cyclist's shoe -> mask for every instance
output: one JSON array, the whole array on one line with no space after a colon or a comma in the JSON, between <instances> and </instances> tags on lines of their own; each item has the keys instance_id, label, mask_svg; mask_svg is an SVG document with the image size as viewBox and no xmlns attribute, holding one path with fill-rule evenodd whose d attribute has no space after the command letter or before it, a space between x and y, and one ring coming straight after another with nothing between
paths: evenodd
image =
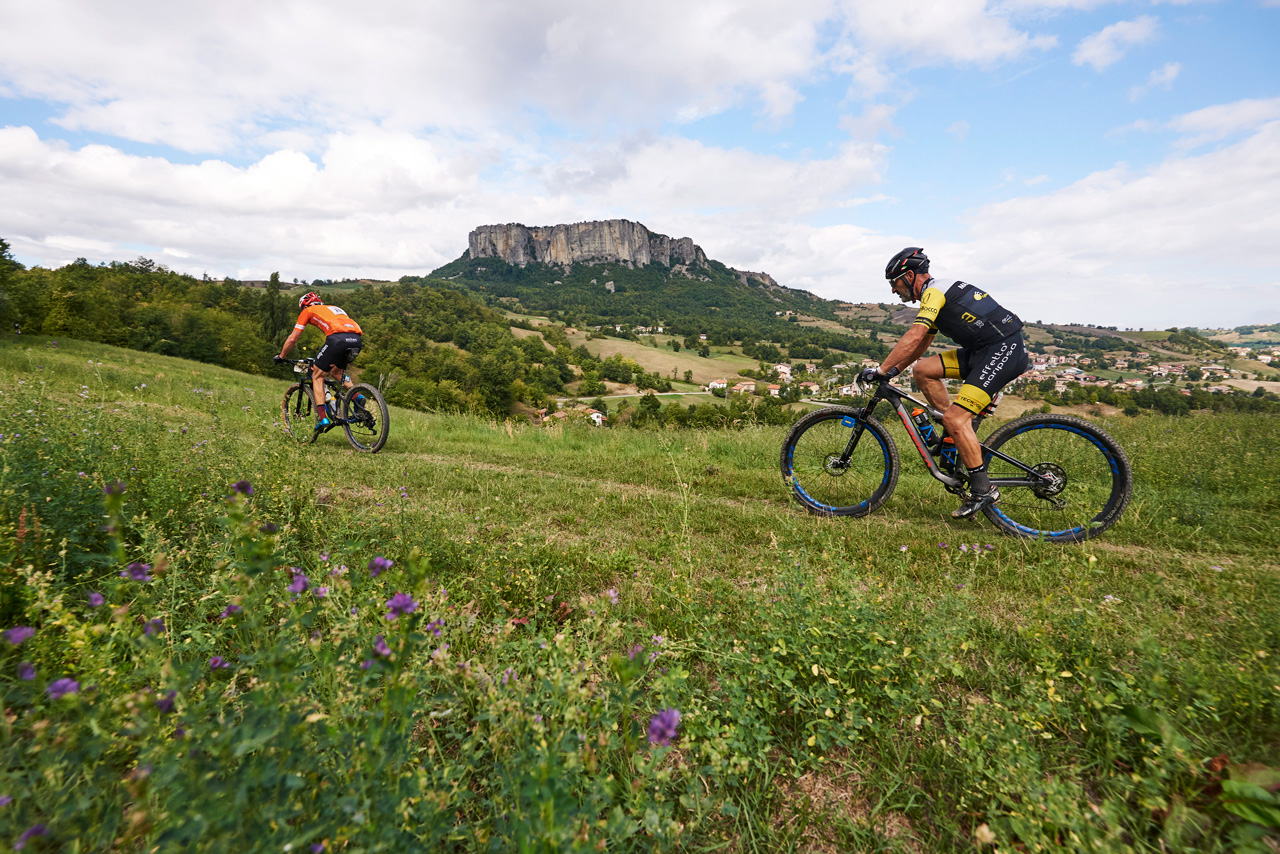
<instances>
[{"instance_id":1,"label":"cyclist's shoe","mask_svg":"<svg viewBox=\"0 0 1280 854\"><path fill-rule=\"evenodd\" d=\"M961 507L951 513L952 517L959 519L969 518L994 505L1000 498L1000 493L995 487L991 487L986 493L979 494L969 493Z\"/></svg>"},{"instance_id":2,"label":"cyclist's shoe","mask_svg":"<svg viewBox=\"0 0 1280 854\"><path fill-rule=\"evenodd\" d=\"M318 433L326 431L333 426L333 422L326 416L317 420L315 424L314 431Z\"/></svg>"}]
</instances>

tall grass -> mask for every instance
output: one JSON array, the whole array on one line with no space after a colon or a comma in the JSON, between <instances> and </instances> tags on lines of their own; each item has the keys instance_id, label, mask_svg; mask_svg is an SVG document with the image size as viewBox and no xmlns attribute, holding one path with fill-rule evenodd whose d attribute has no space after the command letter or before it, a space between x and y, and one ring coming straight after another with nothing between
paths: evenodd
<instances>
[{"instance_id":1,"label":"tall grass","mask_svg":"<svg viewBox=\"0 0 1280 854\"><path fill-rule=\"evenodd\" d=\"M672 850L952 850L958 848L1212 850L1258 844L1280 824L1265 767L1277 765L1280 692L1276 504L1280 431L1274 418L1235 416L1102 420L1133 458L1136 488L1125 518L1100 541L1065 547L1002 538L984 523L950 521L951 500L910 457L895 495L880 513L861 521L809 518L789 502L776 466L782 427L709 432L602 430L575 424L543 429L473 417L393 411L389 444L378 456L356 455L335 432L311 446L292 445L276 422L285 383L128 351L25 336L0 344L0 628L31 627L31 637L0 645L5 737L0 768L0 839L36 850Z\"/></svg>"}]
</instances>

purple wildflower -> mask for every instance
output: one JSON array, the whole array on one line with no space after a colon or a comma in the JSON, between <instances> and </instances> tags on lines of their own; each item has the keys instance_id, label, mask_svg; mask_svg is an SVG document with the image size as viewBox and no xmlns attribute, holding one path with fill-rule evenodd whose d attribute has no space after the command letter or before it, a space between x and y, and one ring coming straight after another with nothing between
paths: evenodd
<instances>
[{"instance_id":1,"label":"purple wildflower","mask_svg":"<svg viewBox=\"0 0 1280 854\"><path fill-rule=\"evenodd\" d=\"M330 575L336 577L340 576L346 573L347 569L346 565L340 565L330 571Z\"/></svg>"},{"instance_id":2,"label":"purple wildflower","mask_svg":"<svg viewBox=\"0 0 1280 854\"><path fill-rule=\"evenodd\" d=\"M99 607L105 603L105 598L101 593L95 592L91 592L89 595L88 600L91 607Z\"/></svg>"},{"instance_id":3,"label":"purple wildflower","mask_svg":"<svg viewBox=\"0 0 1280 854\"><path fill-rule=\"evenodd\" d=\"M330 555L326 552L322 552L319 556L320 562L326 562L330 559Z\"/></svg>"},{"instance_id":4,"label":"purple wildflower","mask_svg":"<svg viewBox=\"0 0 1280 854\"><path fill-rule=\"evenodd\" d=\"M606 591L606 595L610 598L612 604L617 605L619 598L616 589L611 588Z\"/></svg>"},{"instance_id":5,"label":"purple wildflower","mask_svg":"<svg viewBox=\"0 0 1280 854\"><path fill-rule=\"evenodd\" d=\"M29 662L22 662L17 665L17 673L19 678L24 681L30 681L35 678L36 672L34 665Z\"/></svg>"},{"instance_id":6,"label":"purple wildflower","mask_svg":"<svg viewBox=\"0 0 1280 854\"><path fill-rule=\"evenodd\" d=\"M242 607L233 603L228 605L220 615L220 619L226 619L242 611Z\"/></svg>"},{"instance_id":7,"label":"purple wildflower","mask_svg":"<svg viewBox=\"0 0 1280 854\"><path fill-rule=\"evenodd\" d=\"M968 545L962 543L959 547L961 551L967 553L968 551Z\"/></svg>"},{"instance_id":8,"label":"purple wildflower","mask_svg":"<svg viewBox=\"0 0 1280 854\"><path fill-rule=\"evenodd\" d=\"M510 679L514 672L513 668L508 668L504 670L501 679L501 683L504 687L509 683Z\"/></svg>"},{"instance_id":9,"label":"purple wildflower","mask_svg":"<svg viewBox=\"0 0 1280 854\"><path fill-rule=\"evenodd\" d=\"M232 665L220 656L213 656L209 661L210 668L214 670L221 669L230 668Z\"/></svg>"},{"instance_id":10,"label":"purple wildflower","mask_svg":"<svg viewBox=\"0 0 1280 854\"><path fill-rule=\"evenodd\" d=\"M381 556L377 556L368 563L368 569L372 576L376 577L393 566L393 561Z\"/></svg>"},{"instance_id":11,"label":"purple wildflower","mask_svg":"<svg viewBox=\"0 0 1280 854\"><path fill-rule=\"evenodd\" d=\"M394 620L400 616L413 612L417 609L418 604L408 593L398 592L385 603L389 609L386 615L387 620Z\"/></svg>"},{"instance_id":12,"label":"purple wildflower","mask_svg":"<svg viewBox=\"0 0 1280 854\"><path fill-rule=\"evenodd\" d=\"M62 678L51 683L46 689L47 695L52 699L56 700L68 694L73 694L78 693L80 689L80 685L76 680L69 678Z\"/></svg>"},{"instance_id":13,"label":"purple wildflower","mask_svg":"<svg viewBox=\"0 0 1280 854\"><path fill-rule=\"evenodd\" d=\"M938 546L940 549L944 549L944 550L948 548L948 544L944 543L939 543Z\"/></svg>"},{"instance_id":14,"label":"purple wildflower","mask_svg":"<svg viewBox=\"0 0 1280 854\"><path fill-rule=\"evenodd\" d=\"M672 707L652 716L649 727L648 736L651 744L663 746L669 745L676 734L681 718L680 712Z\"/></svg>"},{"instance_id":15,"label":"purple wildflower","mask_svg":"<svg viewBox=\"0 0 1280 854\"><path fill-rule=\"evenodd\" d=\"M321 854L325 849L325 844L322 842L313 843L310 847L310 851L314 854Z\"/></svg>"},{"instance_id":16,"label":"purple wildflower","mask_svg":"<svg viewBox=\"0 0 1280 854\"><path fill-rule=\"evenodd\" d=\"M435 637L440 637L442 633L442 629L444 625L443 620L438 620L428 623L425 627L425 629L432 632Z\"/></svg>"},{"instance_id":17,"label":"purple wildflower","mask_svg":"<svg viewBox=\"0 0 1280 854\"><path fill-rule=\"evenodd\" d=\"M391 651L386 643L383 635L380 634L376 636L374 647L375 652L379 655L385 657L390 657Z\"/></svg>"},{"instance_id":18,"label":"purple wildflower","mask_svg":"<svg viewBox=\"0 0 1280 854\"><path fill-rule=\"evenodd\" d=\"M643 647L641 644L637 643L630 649L628 655L630 660L635 660L638 655L643 651Z\"/></svg>"},{"instance_id":19,"label":"purple wildflower","mask_svg":"<svg viewBox=\"0 0 1280 854\"><path fill-rule=\"evenodd\" d=\"M906 545L902 545L899 550L903 552L907 552L908 550L908 546Z\"/></svg>"},{"instance_id":20,"label":"purple wildflower","mask_svg":"<svg viewBox=\"0 0 1280 854\"><path fill-rule=\"evenodd\" d=\"M6 806L12 802L12 797L6 794L7 795L0 795L0 807Z\"/></svg>"},{"instance_id":21,"label":"purple wildflower","mask_svg":"<svg viewBox=\"0 0 1280 854\"><path fill-rule=\"evenodd\" d=\"M135 581L146 582L151 580L150 569L151 571L151 565L139 562L135 562L128 565L126 569L121 571L120 577Z\"/></svg>"},{"instance_id":22,"label":"purple wildflower","mask_svg":"<svg viewBox=\"0 0 1280 854\"><path fill-rule=\"evenodd\" d=\"M241 494L247 496L251 496L253 493L253 489L250 483L246 480L241 480L233 484L232 488L235 493Z\"/></svg>"},{"instance_id":23,"label":"purple wildflower","mask_svg":"<svg viewBox=\"0 0 1280 854\"><path fill-rule=\"evenodd\" d=\"M104 488L104 494L108 496L122 495L125 490L125 484L117 480L112 483L107 484Z\"/></svg>"},{"instance_id":24,"label":"purple wildflower","mask_svg":"<svg viewBox=\"0 0 1280 854\"><path fill-rule=\"evenodd\" d=\"M4 637L7 642L13 646L17 646L32 637L36 633L34 628L26 626L16 626L4 632Z\"/></svg>"},{"instance_id":25,"label":"purple wildflower","mask_svg":"<svg viewBox=\"0 0 1280 854\"><path fill-rule=\"evenodd\" d=\"M373 661L372 659L364 659L359 666L361 669L366 670L370 669L372 667Z\"/></svg>"},{"instance_id":26,"label":"purple wildflower","mask_svg":"<svg viewBox=\"0 0 1280 854\"><path fill-rule=\"evenodd\" d=\"M265 522L259 526L259 530L263 533L268 534L273 534L278 532L279 528L275 523Z\"/></svg>"},{"instance_id":27,"label":"purple wildflower","mask_svg":"<svg viewBox=\"0 0 1280 854\"><path fill-rule=\"evenodd\" d=\"M144 634L149 637L155 634L162 634L165 630L165 626L162 618L157 617L147 621L144 625Z\"/></svg>"},{"instance_id":28,"label":"purple wildflower","mask_svg":"<svg viewBox=\"0 0 1280 854\"><path fill-rule=\"evenodd\" d=\"M28 840L34 837L47 835L47 827L43 824L35 824L22 833L14 844L14 850L23 850Z\"/></svg>"},{"instance_id":29,"label":"purple wildflower","mask_svg":"<svg viewBox=\"0 0 1280 854\"><path fill-rule=\"evenodd\" d=\"M661 635L656 634L651 637L651 641L656 645L661 645L665 642L665 638Z\"/></svg>"},{"instance_id":30,"label":"purple wildflower","mask_svg":"<svg viewBox=\"0 0 1280 854\"><path fill-rule=\"evenodd\" d=\"M329 588L324 586L318 586L313 591L314 595L318 598L322 598L326 597L329 591Z\"/></svg>"},{"instance_id":31,"label":"purple wildflower","mask_svg":"<svg viewBox=\"0 0 1280 854\"><path fill-rule=\"evenodd\" d=\"M173 712L175 703L176 691L171 690L162 697L155 699L154 704L157 709L163 713L168 714Z\"/></svg>"},{"instance_id":32,"label":"purple wildflower","mask_svg":"<svg viewBox=\"0 0 1280 854\"><path fill-rule=\"evenodd\" d=\"M291 593L299 594L305 591L309 588L309 581L304 574L298 573L293 576L293 580L288 589Z\"/></svg>"},{"instance_id":33,"label":"purple wildflower","mask_svg":"<svg viewBox=\"0 0 1280 854\"><path fill-rule=\"evenodd\" d=\"M535 714L533 719L535 723L541 723L543 720L543 716L540 714Z\"/></svg>"}]
</instances>

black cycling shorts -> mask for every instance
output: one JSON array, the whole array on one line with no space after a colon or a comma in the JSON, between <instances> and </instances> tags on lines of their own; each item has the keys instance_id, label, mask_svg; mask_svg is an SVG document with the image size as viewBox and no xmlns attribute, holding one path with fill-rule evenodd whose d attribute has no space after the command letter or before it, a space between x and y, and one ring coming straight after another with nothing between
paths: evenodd
<instances>
[{"instance_id":1,"label":"black cycling shorts","mask_svg":"<svg viewBox=\"0 0 1280 854\"><path fill-rule=\"evenodd\" d=\"M327 373L335 366L344 369L348 367L360 353L362 346L362 335L355 333L344 332L332 334L326 337L325 342L316 355L314 365Z\"/></svg>"},{"instance_id":2,"label":"black cycling shorts","mask_svg":"<svg viewBox=\"0 0 1280 854\"><path fill-rule=\"evenodd\" d=\"M1022 335L1018 333L984 347L953 350L940 354L946 378L963 379L963 384L953 402L977 415L983 410L1003 387L1026 371L1029 366L1029 359Z\"/></svg>"}]
</instances>

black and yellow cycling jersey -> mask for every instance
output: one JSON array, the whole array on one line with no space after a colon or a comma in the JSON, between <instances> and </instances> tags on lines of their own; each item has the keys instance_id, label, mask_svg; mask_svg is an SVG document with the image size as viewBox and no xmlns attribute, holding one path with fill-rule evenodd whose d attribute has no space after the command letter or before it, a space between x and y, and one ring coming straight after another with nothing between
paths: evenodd
<instances>
[{"instance_id":1,"label":"black and yellow cycling jersey","mask_svg":"<svg viewBox=\"0 0 1280 854\"><path fill-rule=\"evenodd\" d=\"M914 323L924 324L932 335L940 331L964 348L982 348L996 343L1022 330L1022 323L1017 315L1003 308L988 294L967 283L956 281L944 293L931 278L921 296L921 307Z\"/></svg>"}]
</instances>

